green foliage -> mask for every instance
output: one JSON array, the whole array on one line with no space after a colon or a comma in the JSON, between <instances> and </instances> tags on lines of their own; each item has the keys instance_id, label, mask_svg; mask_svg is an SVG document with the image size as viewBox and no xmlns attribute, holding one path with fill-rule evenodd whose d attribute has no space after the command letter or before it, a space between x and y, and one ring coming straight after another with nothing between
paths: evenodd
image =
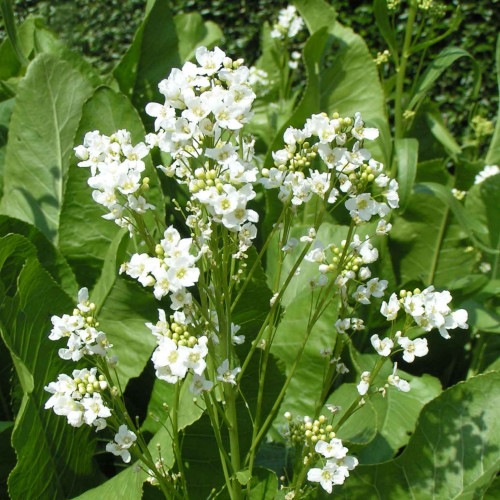
<instances>
[{"instance_id":1,"label":"green foliage","mask_svg":"<svg viewBox=\"0 0 500 500\"><path fill-rule=\"evenodd\" d=\"M400 207L390 220L393 228L388 241L375 237L381 258L371 271L390 282L388 291L432 285L452 290L455 304L468 310L470 328L448 341L430 339L431 359L408 364L395 356L412 390L406 394L386 385L393 366L386 362L375 379L378 388L337 432L361 464L335 493L346 498L453 498L496 498L499 487L498 429L499 368L500 174L473 186L474 176L486 165L499 162L499 116L490 145L462 130L469 103L443 104L452 86L474 100L479 90L479 68L492 49L493 27L485 27L486 45L475 46L477 23L469 23L471 4L462 3L463 30L455 31L462 16L434 18L435 26L421 31L428 38L411 46L409 55L424 47L432 55L421 68L409 58L401 103L410 113L393 141L387 102L394 98L394 80L372 60L375 52L389 46L395 58L404 33L404 17L387 9L386 1L354 2L307 0L294 1L310 32L302 50L305 87L298 84L273 112L279 91L275 78L283 73L269 26L283 2L157 1L137 2L58 2L55 9L45 2L23 2L27 10L42 13L57 32L78 11L73 32L64 31L63 38L77 42L86 59L73 52L33 15L16 27L7 2L2 3L9 38L0 45L0 165L2 196L0 203L0 362L5 362L0 387L0 497L8 494L13 498L154 499L156 490L143 484L147 473L129 468L120 472L115 464L97 455L103 448L87 430L70 428L62 418L43 410L47 395L43 388L59 374L72 371L48 339L51 315L72 311L78 286L89 286L101 323L120 360L115 373L153 455L157 456L158 444L167 467L180 468L174 452L174 431L181 433L182 460L191 498L227 498L217 438L207 411L222 398L221 392L193 401L189 376L180 387L178 421L175 425L168 411L177 404L175 386L156 379L149 362L156 341L146 327L168 305L117 272L130 254L143 251L138 238L130 238L127 231L103 219L86 186L87 170L78 168L73 149L91 129L109 135L122 128L130 131L135 144L153 127L143 105L159 99L157 83L193 56L197 46L222 44L230 56L252 59L274 79L267 95L261 96L252 128L265 166L273 165L272 152L281 147L284 129L301 126L312 113L362 114L367 126L381 130L373 150L375 158L393 169L399 183ZM308 282L317 265L304 262L270 321L277 328L271 349L261 342L249 362L249 353L258 334L268 343L266 321L273 292L295 264L291 254L280 260L282 241L272 238L263 270L252 247L246 269L254 275L245 289L233 289L239 299L231 318L247 341L234 349L239 362L245 368L236 405L237 432L242 458L251 449L257 454L230 473L252 500L284 498L277 479L301 463L281 434L284 410L297 415L330 415L326 403L342 407L333 423L339 422L359 396L356 387L362 372L372 370L379 357L373 354L369 336L390 334L377 311L380 301L369 311L361 305L356 312L367 328L343 339L333 325L346 306L333 300L313 328L298 361L310 319L311 301L318 296ZM160 159L146 157L146 175L152 180L148 197L160 222L175 220L171 185L154 167ZM317 236L326 245L346 239L350 222L331 209ZM264 242L283 204L267 192L254 200L266 213L259 236ZM324 383L330 368L320 350L338 346L350 371ZM299 209L289 224L291 237L301 238L313 223L313 209ZM484 73L482 109L497 107L498 91L491 92L492 71ZM272 414L273 426L252 449L254 420L264 421ZM232 428L224 422L220 426L220 440L229 451ZM453 187L468 191L464 203L453 196ZM453 47L444 44L444 34L454 31ZM480 272L479 262L491 264L490 272ZM496 53L497 73L500 69L500 37ZM100 28L106 19L113 28L106 33ZM289 385L282 391L285 378L293 372Z\"/></svg>"},{"instance_id":2,"label":"green foliage","mask_svg":"<svg viewBox=\"0 0 500 500\"><path fill-rule=\"evenodd\" d=\"M47 337L50 315L71 308L72 302L37 261L35 247L24 236L13 234L2 237L0 262L2 266L10 256L22 257L24 262L20 270L15 294L3 299L0 310L0 325L2 338L11 353L22 388L23 398L12 432L12 443L17 455L17 463L9 478L8 487L11 498L26 498L40 496L47 498L70 497L82 491L99 479L92 457L95 450L95 442L87 428L73 433L64 422L51 412L41 411L47 398L44 386L66 370L67 366L59 357ZM26 482L26 477L33 478Z\"/></svg>"},{"instance_id":3,"label":"green foliage","mask_svg":"<svg viewBox=\"0 0 500 500\"><path fill-rule=\"evenodd\" d=\"M40 54L30 66L26 75L19 87L9 128L9 140L6 153L4 172L4 195L0 204L0 211L4 214L21 219L36 226L53 242L57 242L61 210L75 131L78 125L83 102L90 96L91 88L88 82L66 62L48 54Z\"/></svg>"},{"instance_id":4,"label":"green foliage","mask_svg":"<svg viewBox=\"0 0 500 500\"><path fill-rule=\"evenodd\" d=\"M405 497L409 492L417 499L427 499L439 494L443 498L467 498L480 497L485 492L499 468L498 449L499 424L495 409L499 395L498 391L493 389L500 380L499 372L491 372L472 378L449 389L425 406L420 416L416 429L403 453L393 460L381 464L360 466L355 471L339 492L345 498L370 498L383 490L384 498L393 499Z\"/></svg>"}]
</instances>

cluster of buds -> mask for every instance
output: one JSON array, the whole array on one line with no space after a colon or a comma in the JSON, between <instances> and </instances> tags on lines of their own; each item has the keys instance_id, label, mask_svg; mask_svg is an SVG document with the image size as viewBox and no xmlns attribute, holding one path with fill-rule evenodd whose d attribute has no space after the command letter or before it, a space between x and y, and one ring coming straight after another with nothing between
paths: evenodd
<instances>
[{"instance_id":1,"label":"cluster of buds","mask_svg":"<svg viewBox=\"0 0 500 500\"><path fill-rule=\"evenodd\" d=\"M187 324L180 321L177 322L174 314L169 317L170 322L166 321L166 316L164 310L159 309L159 321L154 325L150 323L145 324L157 338L162 337L167 337L173 340L177 346L186 346L191 348L195 346L198 340L196 336L192 335Z\"/></svg>"},{"instance_id":2,"label":"cluster of buds","mask_svg":"<svg viewBox=\"0 0 500 500\"><path fill-rule=\"evenodd\" d=\"M289 422L287 435L293 444L302 444L311 445L317 443L319 440L324 441L333 439L335 436L332 425L328 423L326 418L324 415L320 415L317 419L313 420L309 417L297 418L295 422L290 412L286 412L284 415L285 419Z\"/></svg>"}]
</instances>

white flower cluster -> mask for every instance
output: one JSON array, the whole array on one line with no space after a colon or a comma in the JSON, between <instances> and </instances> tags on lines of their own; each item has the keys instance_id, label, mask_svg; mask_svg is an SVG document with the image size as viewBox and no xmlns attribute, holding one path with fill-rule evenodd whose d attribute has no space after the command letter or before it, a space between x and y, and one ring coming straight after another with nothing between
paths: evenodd
<instances>
[{"instance_id":1,"label":"white flower cluster","mask_svg":"<svg viewBox=\"0 0 500 500\"><path fill-rule=\"evenodd\" d=\"M133 445L137 439L136 434L128 429L127 425L123 424L119 428L118 433L115 434L114 441L113 443L108 443L106 446L106 451L113 453L116 456L120 456L125 463L129 463L131 459L131 455L129 450Z\"/></svg>"},{"instance_id":2,"label":"white flower cluster","mask_svg":"<svg viewBox=\"0 0 500 500\"><path fill-rule=\"evenodd\" d=\"M89 132L85 135L83 145L75 146L75 155L83 161L78 162L78 167L91 167L91 176L88 180L88 185L94 189L92 196L95 201L110 211L102 217L113 221L121 227L127 227L132 234L132 227L130 219L126 215L126 211L142 214L155 207L149 204L142 195L149 187L147 177L141 180L141 175L145 168L143 158L149 154L149 147L142 143L132 146L129 132L125 130L120 130L108 137L97 131Z\"/></svg>"},{"instance_id":3,"label":"white flower cluster","mask_svg":"<svg viewBox=\"0 0 500 500\"><path fill-rule=\"evenodd\" d=\"M401 291L399 300L396 294L392 294L388 302L383 302L381 308L381 314L385 316L388 321L394 321L396 318L400 309L403 308L406 313L412 317L416 324L427 332L437 328L442 336L446 339L450 338L448 330L458 328L467 329L468 312L464 309L460 309L453 312L449 306L452 297L449 291L437 292L432 285L430 286L422 291L417 289L412 292L408 291Z\"/></svg>"},{"instance_id":4,"label":"white flower cluster","mask_svg":"<svg viewBox=\"0 0 500 500\"><path fill-rule=\"evenodd\" d=\"M100 392L106 389L108 385L103 375L98 376L96 367L91 369L74 370L71 377L65 374L60 374L56 382L50 382L44 389L53 395L45 403L45 409L52 408L55 414L66 417L69 424L75 427L80 427L83 423L94 426L98 430L104 429L107 424L105 419L111 416L111 410L105 403Z\"/></svg>"},{"instance_id":5,"label":"white flower cluster","mask_svg":"<svg viewBox=\"0 0 500 500\"><path fill-rule=\"evenodd\" d=\"M483 182L489 177L496 175L500 173L500 168L496 165L493 165L489 166L485 166L483 170L482 170L476 175L474 180L474 184L479 184Z\"/></svg>"},{"instance_id":6,"label":"white flower cluster","mask_svg":"<svg viewBox=\"0 0 500 500\"><path fill-rule=\"evenodd\" d=\"M164 231L164 237L156 247L156 257L151 257L146 253L133 255L128 263L121 264L120 273L124 272L131 277L138 280L145 287L154 287L154 295L158 300L170 293L171 294L172 308L176 310L188 306L192 303L192 295L185 289L194 285L198 280L200 272L195 264L199 256L193 254L193 238L181 238L180 233L171 225Z\"/></svg>"},{"instance_id":7,"label":"white flower cluster","mask_svg":"<svg viewBox=\"0 0 500 500\"><path fill-rule=\"evenodd\" d=\"M152 355L152 359L158 378L172 384L185 378L190 369L193 374L192 392L200 394L202 390L211 390L212 382L206 381L203 375L206 367L205 359L208 353L208 339L205 335L198 338L190 333L184 313L176 312L167 322L165 311L159 309L159 321L154 325L148 322L146 325L157 339L157 346Z\"/></svg>"},{"instance_id":8,"label":"white flower cluster","mask_svg":"<svg viewBox=\"0 0 500 500\"><path fill-rule=\"evenodd\" d=\"M342 485L347 477L349 477L349 471L353 470L358 465L358 461L355 457L347 455L348 449L343 445L341 439L334 438L329 442L321 440L317 441L315 448L316 453L327 459L323 468L311 468L307 474L307 479L312 482L319 482L323 489L331 494L333 485Z\"/></svg>"},{"instance_id":9,"label":"white flower cluster","mask_svg":"<svg viewBox=\"0 0 500 500\"><path fill-rule=\"evenodd\" d=\"M56 316L52 316L51 320L53 327L49 336L49 339L54 341L63 338L67 338L67 348L63 348L59 349L59 356L63 359L77 361L81 359L84 355L93 355L106 356L106 351L113 346L109 343L105 333L96 329L99 325L94 315L95 305L89 301L87 288L82 288L78 293L78 303L72 315L65 314L61 317Z\"/></svg>"},{"instance_id":10,"label":"white flower cluster","mask_svg":"<svg viewBox=\"0 0 500 500\"><path fill-rule=\"evenodd\" d=\"M336 112L331 119L326 113L313 115L307 120L303 129L288 128L284 134L285 148L272 153L275 165L270 169L263 169L261 182L266 189L280 188L279 197L284 202L291 196L291 203L298 206L310 200L314 193L329 203L335 203L341 191L350 198L344 203L351 216L358 223L369 221L374 214L383 217L389 213L390 209L398 207L398 183L383 173L383 165L371 158L371 153L362 147L362 140L375 140L378 136L378 130L374 128L365 128L360 114L356 112L354 121L350 118L341 118ZM327 167L326 173L310 169L318 153ZM374 197L366 190L372 182L382 191ZM382 232L387 232L388 228L385 221L381 225ZM317 143L311 146L307 139L317 139ZM349 141L354 141L351 149L344 147ZM374 198L381 198L386 200L379 202Z\"/></svg>"},{"instance_id":11,"label":"white flower cluster","mask_svg":"<svg viewBox=\"0 0 500 500\"><path fill-rule=\"evenodd\" d=\"M290 5L279 11L278 19L272 27L271 36L272 38L285 39L295 37L299 31L303 28L304 22L298 13L296 7L292 5Z\"/></svg>"},{"instance_id":12,"label":"white flower cluster","mask_svg":"<svg viewBox=\"0 0 500 500\"><path fill-rule=\"evenodd\" d=\"M182 184L187 184L191 194L191 202L187 208L193 212L188 218L187 223L203 242L209 239L212 231L209 222L214 221L222 224L232 232L238 232L242 245L248 248L256 234L255 224L258 220L258 213L247 208L247 203L256 196L252 186L257 180L258 168L251 163L254 159L254 141L241 136L239 131L252 116L251 106L256 97L250 84L255 78L241 60L231 61L219 47L210 52L204 47L199 47L195 54L198 65L187 61L181 69L173 69L168 78L159 83L159 90L165 97L165 104L149 103L146 107L146 112L155 119L156 134L151 134L146 138L149 144L158 146L162 151L172 156L173 162L168 166L157 167Z\"/></svg>"}]
</instances>

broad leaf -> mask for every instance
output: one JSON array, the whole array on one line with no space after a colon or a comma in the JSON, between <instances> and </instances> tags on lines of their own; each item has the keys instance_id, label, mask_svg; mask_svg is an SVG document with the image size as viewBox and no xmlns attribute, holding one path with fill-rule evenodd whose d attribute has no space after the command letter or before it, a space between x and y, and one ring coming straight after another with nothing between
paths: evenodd
<instances>
[{"instance_id":1,"label":"broad leaf","mask_svg":"<svg viewBox=\"0 0 500 500\"><path fill-rule=\"evenodd\" d=\"M50 315L70 312L75 305L55 283L50 276L31 255L35 255L35 248L21 235L9 235L2 241L3 257L14 251L26 255L27 261L19 275L17 294L13 297L5 298L0 309L0 324L2 337L10 351L23 391L23 400L16 419L12 437L12 443L19 461L9 477L9 492L12 498L69 498L87 488L98 479L97 472L91 461L96 441L91 437L89 428L75 429L68 425L66 419L43 409L47 396L44 386L57 378L58 373L70 373L72 368L68 363L57 356L57 346L47 338L50 331Z\"/></svg>"},{"instance_id":2,"label":"broad leaf","mask_svg":"<svg viewBox=\"0 0 500 500\"><path fill-rule=\"evenodd\" d=\"M430 195L424 194L414 194L411 198L404 216L398 216L393 219L393 228L390 235L390 247L395 263L395 268L400 284L414 280L419 281L426 285L446 286L448 282L457 277L457 272L461 275L470 273L475 263L474 254L465 252L465 248L469 245L466 232L459 226L451 215L448 206L440 200Z\"/></svg>"},{"instance_id":3,"label":"broad leaf","mask_svg":"<svg viewBox=\"0 0 500 500\"><path fill-rule=\"evenodd\" d=\"M111 221L101 218L107 210L92 200L92 190L87 184L87 180L90 175L89 169L76 166L79 160L72 154L70 161L69 173L61 215L60 233L61 237L60 246L61 250L68 260L82 285L91 286L99 274L103 261L109 246L120 228ZM130 131L133 145L144 141L145 132L139 116L127 97L106 87L99 87L85 104L75 140L75 145L82 144L85 133L98 129L103 134L110 135L121 128ZM152 165L151 158L145 158L146 169L143 175L151 178L151 188L147 194L147 199L156 206L156 213L160 219L164 220L164 202L157 174ZM152 216L148 214L149 227L155 228Z\"/></svg>"},{"instance_id":4,"label":"broad leaf","mask_svg":"<svg viewBox=\"0 0 500 500\"><path fill-rule=\"evenodd\" d=\"M63 256L59 252L36 227L20 220L4 216L0 216L0 237L9 233L13 233L21 235L28 239L36 248L36 255L41 265L49 272L52 277L70 297L76 297L78 288L74 274Z\"/></svg>"},{"instance_id":5,"label":"broad leaf","mask_svg":"<svg viewBox=\"0 0 500 500\"><path fill-rule=\"evenodd\" d=\"M437 379L425 374L421 377L411 377L401 374L401 376L409 381L411 386L410 392L406 393L390 387L384 397L380 394L375 395L370 401L377 417L377 434L371 443L360 451L358 457L362 464L373 463L379 463L393 458L397 451L408 443L411 434L414 430L418 417L423 406L441 393L441 385Z\"/></svg>"},{"instance_id":6,"label":"broad leaf","mask_svg":"<svg viewBox=\"0 0 500 500\"><path fill-rule=\"evenodd\" d=\"M481 497L500 468L500 424L497 413L500 397L497 387L500 382L500 372L491 372L471 378L448 389L425 406L420 416L416 429L403 453L395 459L378 465L358 466L337 493L344 498L383 498L388 500L406 498L410 495L416 500L440 498L468 499Z\"/></svg>"},{"instance_id":7,"label":"broad leaf","mask_svg":"<svg viewBox=\"0 0 500 500\"><path fill-rule=\"evenodd\" d=\"M126 387L129 379L140 375L149 359L156 344L155 338L144 324L148 322L156 323L158 315L157 308L162 306L154 297L150 290L146 290L136 283L119 276L104 303L98 316L100 324L99 328L106 333L110 342L114 345L112 353L118 355L119 362L116 369L122 388Z\"/></svg>"},{"instance_id":8,"label":"broad leaf","mask_svg":"<svg viewBox=\"0 0 500 500\"><path fill-rule=\"evenodd\" d=\"M328 367L328 360L320 354L321 349L333 348L336 336L336 332L333 327L338 315L337 303L335 300L327 309L314 326L303 352L282 404L283 411L289 411L294 415L314 415L317 404L321 407L323 403L320 399L323 385L322 381L324 372ZM284 316L276 332L272 348L273 353L286 363L287 376L294 363L300 347L306 334L308 318L312 296L311 290L306 288L294 298L286 308ZM283 421L280 415L279 421Z\"/></svg>"},{"instance_id":9,"label":"broad leaf","mask_svg":"<svg viewBox=\"0 0 500 500\"><path fill-rule=\"evenodd\" d=\"M497 115L495 129L486 158L486 163L489 165L496 164L500 163L500 106ZM496 66L497 78L499 93L500 95L500 34L497 38L496 51Z\"/></svg>"},{"instance_id":10,"label":"broad leaf","mask_svg":"<svg viewBox=\"0 0 500 500\"><path fill-rule=\"evenodd\" d=\"M25 78L20 83L11 121L5 163L4 186L4 195L0 203L0 212L34 224L55 244L58 240L59 220L70 157L72 153L73 139L80 117L82 104L91 92L91 86L71 65L48 54L41 54L30 64Z\"/></svg>"},{"instance_id":11,"label":"broad leaf","mask_svg":"<svg viewBox=\"0 0 500 500\"><path fill-rule=\"evenodd\" d=\"M473 225L475 229L475 233L481 242L488 247L496 251L496 253L488 254L484 254L492 264L491 278L494 279L500 277L500 208L498 202L500 195L500 175L496 175L479 184L472 187L466 199L466 209Z\"/></svg>"},{"instance_id":12,"label":"broad leaf","mask_svg":"<svg viewBox=\"0 0 500 500\"><path fill-rule=\"evenodd\" d=\"M223 35L222 30L214 23L210 21L204 22L202 16L197 12L177 14L174 18L175 26L178 38L179 56L181 62L188 61L194 57L195 49L200 46L211 48L222 39Z\"/></svg>"},{"instance_id":13,"label":"broad leaf","mask_svg":"<svg viewBox=\"0 0 500 500\"><path fill-rule=\"evenodd\" d=\"M274 500L278 490L278 479L275 473L268 469L261 467L255 467L252 472L252 476L250 484L251 488L249 498L251 500Z\"/></svg>"},{"instance_id":14,"label":"broad leaf","mask_svg":"<svg viewBox=\"0 0 500 500\"><path fill-rule=\"evenodd\" d=\"M122 92L132 99L134 104L141 112L148 101L161 99L157 88L159 81L168 76L171 68L180 67L181 61L178 52L178 39L175 26L167 0L155 0L148 11L144 20L135 35L133 42L114 71L114 75Z\"/></svg>"}]
</instances>

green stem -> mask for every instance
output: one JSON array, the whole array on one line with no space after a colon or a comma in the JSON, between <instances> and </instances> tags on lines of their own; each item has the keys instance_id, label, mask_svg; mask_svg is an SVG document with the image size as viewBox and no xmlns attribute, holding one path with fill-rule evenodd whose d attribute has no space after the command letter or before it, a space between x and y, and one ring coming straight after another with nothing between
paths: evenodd
<instances>
[{"instance_id":1,"label":"green stem","mask_svg":"<svg viewBox=\"0 0 500 500\"><path fill-rule=\"evenodd\" d=\"M180 445L179 441L178 420L178 416L180 393L182 382L178 381L175 386L175 391L173 408L172 415L172 427L173 439L174 453L176 458L177 464L178 469L180 474L183 487L184 493L185 498L188 498L188 493L185 474Z\"/></svg>"},{"instance_id":2,"label":"green stem","mask_svg":"<svg viewBox=\"0 0 500 500\"><path fill-rule=\"evenodd\" d=\"M226 484L231 500L235 499L233 491L231 480L228 470L228 465L231 466L231 461L223 445L219 427L219 421L217 415L217 411L213 411L212 403L209 396L204 392L204 397L206 404L208 414L211 421L212 427L214 430L215 438L217 442L221 462Z\"/></svg>"},{"instance_id":3,"label":"green stem","mask_svg":"<svg viewBox=\"0 0 500 500\"><path fill-rule=\"evenodd\" d=\"M403 110L402 103L405 77L406 69L409 56L409 52L411 45L413 27L417 12L417 8L416 4L413 0L410 4L406 26L402 52L396 77L395 113L395 138L397 139L402 138L404 134L403 115Z\"/></svg>"}]
</instances>

